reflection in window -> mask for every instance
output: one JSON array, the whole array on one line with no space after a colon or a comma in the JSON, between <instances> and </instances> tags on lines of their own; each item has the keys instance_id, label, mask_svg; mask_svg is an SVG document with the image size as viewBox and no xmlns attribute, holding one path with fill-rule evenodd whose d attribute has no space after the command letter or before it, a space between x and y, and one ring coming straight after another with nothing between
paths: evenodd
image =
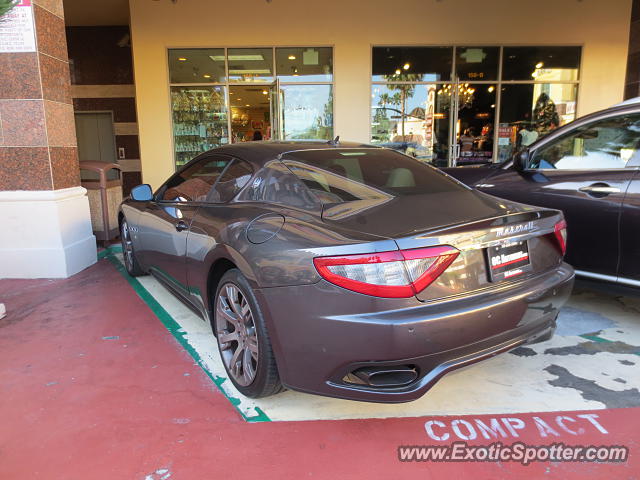
<instances>
[{"instance_id":1,"label":"reflection in window","mask_svg":"<svg viewBox=\"0 0 640 480\"><path fill-rule=\"evenodd\" d=\"M499 47L456 47L456 74L459 79L463 81L479 81L496 80L498 77L499 51Z\"/></svg>"},{"instance_id":2,"label":"reflection in window","mask_svg":"<svg viewBox=\"0 0 640 480\"><path fill-rule=\"evenodd\" d=\"M453 53L453 47L373 47L373 81L423 81L427 82L434 81L448 81L451 76Z\"/></svg>"},{"instance_id":3,"label":"reflection in window","mask_svg":"<svg viewBox=\"0 0 640 480\"><path fill-rule=\"evenodd\" d=\"M561 81L577 81L581 52L581 47L505 47L503 54L503 65L502 80L529 80L554 82Z\"/></svg>"},{"instance_id":4,"label":"reflection in window","mask_svg":"<svg viewBox=\"0 0 640 480\"><path fill-rule=\"evenodd\" d=\"M332 48L328 47L305 47L301 48L276 48L276 64L278 77L281 81L292 82L322 82L331 81L333 69L332 62Z\"/></svg>"},{"instance_id":5,"label":"reflection in window","mask_svg":"<svg viewBox=\"0 0 640 480\"><path fill-rule=\"evenodd\" d=\"M448 144L448 128L451 91L449 85L427 84L388 84L386 85L373 85L371 100L371 142L383 146L400 151L416 158L432 161L438 159L446 159Z\"/></svg>"},{"instance_id":6,"label":"reflection in window","mask_svg":"<svg viewBox=\"0 0 640 480\"><path fill-rule=\"evenodd\" d=\"M231 200L247 183L250 180L252 173L251 167L246 162L235 159L226 169L215 185L208 197L207 200L213 203L225 203Z\"/></svg>"},{"instance_id":7,"label":"reflection in window","mask_svg":"<svg viewBox=\"0 0 640 480\"><path fill-rule=\"evenodd\" d=\"M498 161L508 160L514 151L527 147L540 138L559 127L575 119L576 101L576 84L516 84L502 86L502 95L499 130L498 135Z\"/></svg>"},{"instance_id":8,"label":"reflection in window","mask_svg":"<svg viewBox=\"0 0 640 480\"><path fill-rule=\"evenodd\" d=\"M331 85L281 85L283 139L289 140L296 139L333 139L333 98Z\"/></svg>"},{"instance_id":9,"label":"reflection in window","mask_svg":"<svg viewBox=\"0 0 640 480\"><path fill-rule=\"evenodd\" d=\"M578 128L557 140L537 150L531 161L531 168L550 169L608 169L625 168L636 155L640 147L640 115L630 115L607 119Z\"/></svg>"},{"instance_id":10,"label":"reflection in window","mask_svg":"<svg viewBox=\"0 0 640 480\"><path fill-rule=\"evenodd\" d=\"M215 156L203 159L188 167L184 170L170 179L166 185L161 198L165 201L194 202L201 202L206 201L209 192L214 184L229 162L228 158Z\"/></svg>"}]
</instances>

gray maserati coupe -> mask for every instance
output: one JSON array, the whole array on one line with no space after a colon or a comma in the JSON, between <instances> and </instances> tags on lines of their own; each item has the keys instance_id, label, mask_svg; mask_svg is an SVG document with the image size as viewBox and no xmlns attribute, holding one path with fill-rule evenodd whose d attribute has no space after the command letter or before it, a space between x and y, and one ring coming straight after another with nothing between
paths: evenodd
<instances>
[{"instance_id":1,"label":"gray maserati coupe","mask_svg":"<svg viewBox=\"0 0 640 480\"><path fill-rule=\"evenodd\" d=\"M562 261L566 246L566 226L561 212L510 202L473 190L438 170L393 150L352 143L336 142L253 142L223 146L202 154L176 172L154 193L148 184L135 187L120 207L119 218L125 265L130 275L152 274L211 325L228 375L240 392L249 397L269 396L287 388L321 395L375 402L406 402L422 396L444 373L527 343L547 340L553 333L558 312L571 293L574 270Z\"/></svg>"}]
</instances>

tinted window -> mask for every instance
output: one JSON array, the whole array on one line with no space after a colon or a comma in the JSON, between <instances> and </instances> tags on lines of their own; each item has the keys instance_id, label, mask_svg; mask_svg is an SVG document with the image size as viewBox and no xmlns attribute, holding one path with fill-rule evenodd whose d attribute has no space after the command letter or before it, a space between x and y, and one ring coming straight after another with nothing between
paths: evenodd
<instances>
[{"instance_id":1,"label":"tinted window","mask_svg":"<svg viewBox=\"0 0 640 480\"><path fill-rule=\"evenodd\" d=\"M318 200L300 180L280 161L275 160L268 163L261 169L256 174L251 184L240 194L239 199L243 201L253 201L279 204L307 210L316 211L322 207Z\"/></svg>"},{"instance_id":2,"label":"tinted window","mask_svg":"<svg viewBox=\"0 0 640 480\"><path fill-rule=\"evenodd\" d=\"M557 139L535 151L532 157L530 167L542 169L601 169L624 168L630 164L637 164L640 147L640 114L616 117L602 120L582 126Z\"/></svg>"},{"instance_id":3,"label":"tinted window","mask_svg":"<svg viewBox=\"0 0 640 480\"><path fill-rule=\"evenodd\" d=\"M442 81L449 80L451 76L453 53L453 47L373 47L372 72L374 81Z\"/></svg>"},{"instance_id":4,"label":"tinted window","mask_svg":"<svg viewBox=\"0 0 640 480\"><path fill-rule=\"evenodd\" d=\"M229 201L245 186L252 176L252 169L246 162L235 159L233 161L215 184L208 197L207 201L215 203L224 203Z\"/></svg>"},{"instance_id":5,"label":"tinted window","mask_svg":"<svg viewBox=\"0 0 640 480\"><path fill-rule=\"evenodd\" d=\"M285 164L323 204L365 200L380 200L397 196L453 191L466 188L456 183L434 168L401 154L385 149L350 149L348 150L311 150L292 153L282 159Z\"/></svg>"},{"instance_id":6,"label":"tinted window","mask_svg":"<svg viewBox=\"0 0 640 480\"><path fill-rule=\"evenodd\" d=\"M502 80L531 80L552 82L559 81L577 81L581 54L581 47L505 47L503 53L503 63Z\"/></svg>"},{"instance_id":7,"label":"tinted window","mask_svg":"<svg viewBox=\"0 0 640 480\"><path fill-rule=\"evenodd\" d=\"M173 49L168 52L169 60L170 83L198 83L223 82L226 80L225 71L225 64L224 49L220 48L216 49Z\"/></svg>"},{"instance_id":8,"label":"tinted window","mask_svg":"<svg viewBox=\"0 0 640 480\"><path fill-rule=\"evenodd\" d=\"M496 80L498 76L499 52L499 47L461 47L456 47L456 65L455 65L457 76L462 80L468 81L489 80Z\"/></svg>"},{"instance_id":9,"label":"tinted window","mask_svg":"<svg viewBox=\"0 0 640 480\"><path fill-rule=\"evenodd\" d=\"M174 175L160 191L160 196L163 201L201 202L206 200L211 188L231 159L223 156L208 156L191 164Z\"/></svg>"}]
</instances>

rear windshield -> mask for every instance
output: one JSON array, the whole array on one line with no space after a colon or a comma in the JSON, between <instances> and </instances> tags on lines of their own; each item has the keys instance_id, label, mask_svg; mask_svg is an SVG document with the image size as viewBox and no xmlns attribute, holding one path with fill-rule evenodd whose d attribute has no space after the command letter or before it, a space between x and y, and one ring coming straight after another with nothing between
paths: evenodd
<instances>
[{"instance_id":1,"label":"rear windshield","mask_svg":"<svg viewBox=\"0 0 640 480\"><path fill-rule=\"evenodd\" d=\"M315 194L322 203L338 203L361 200L374 200L400 196L447 192L465 189L465 187L448 178L441 172L432 167L394 151L383 149L301 150L288 154L282 160L289 169Z\"/></svg>"}]
</instances>

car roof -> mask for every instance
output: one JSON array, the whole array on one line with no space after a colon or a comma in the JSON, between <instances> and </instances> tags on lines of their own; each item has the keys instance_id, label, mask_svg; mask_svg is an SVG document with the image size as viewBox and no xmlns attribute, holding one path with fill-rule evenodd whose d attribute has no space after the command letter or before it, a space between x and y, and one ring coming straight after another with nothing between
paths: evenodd
<instances>
[{"instance_id":1,"label":"car roof","mask_svg":"<svg viewBox=\"0 0 640 480\"><path fill-rule=\"evenodd\" d=\"M202 155L217 153L234 156L249 162L261 165L286 153L303 150L332 150L350 148L380 148L375 146L367 144L355 142L329 142L322 140L317 140L303 141L298 140L294 141L255 141L230 144L215 148Z\"/></svg>"}]
</instances>

